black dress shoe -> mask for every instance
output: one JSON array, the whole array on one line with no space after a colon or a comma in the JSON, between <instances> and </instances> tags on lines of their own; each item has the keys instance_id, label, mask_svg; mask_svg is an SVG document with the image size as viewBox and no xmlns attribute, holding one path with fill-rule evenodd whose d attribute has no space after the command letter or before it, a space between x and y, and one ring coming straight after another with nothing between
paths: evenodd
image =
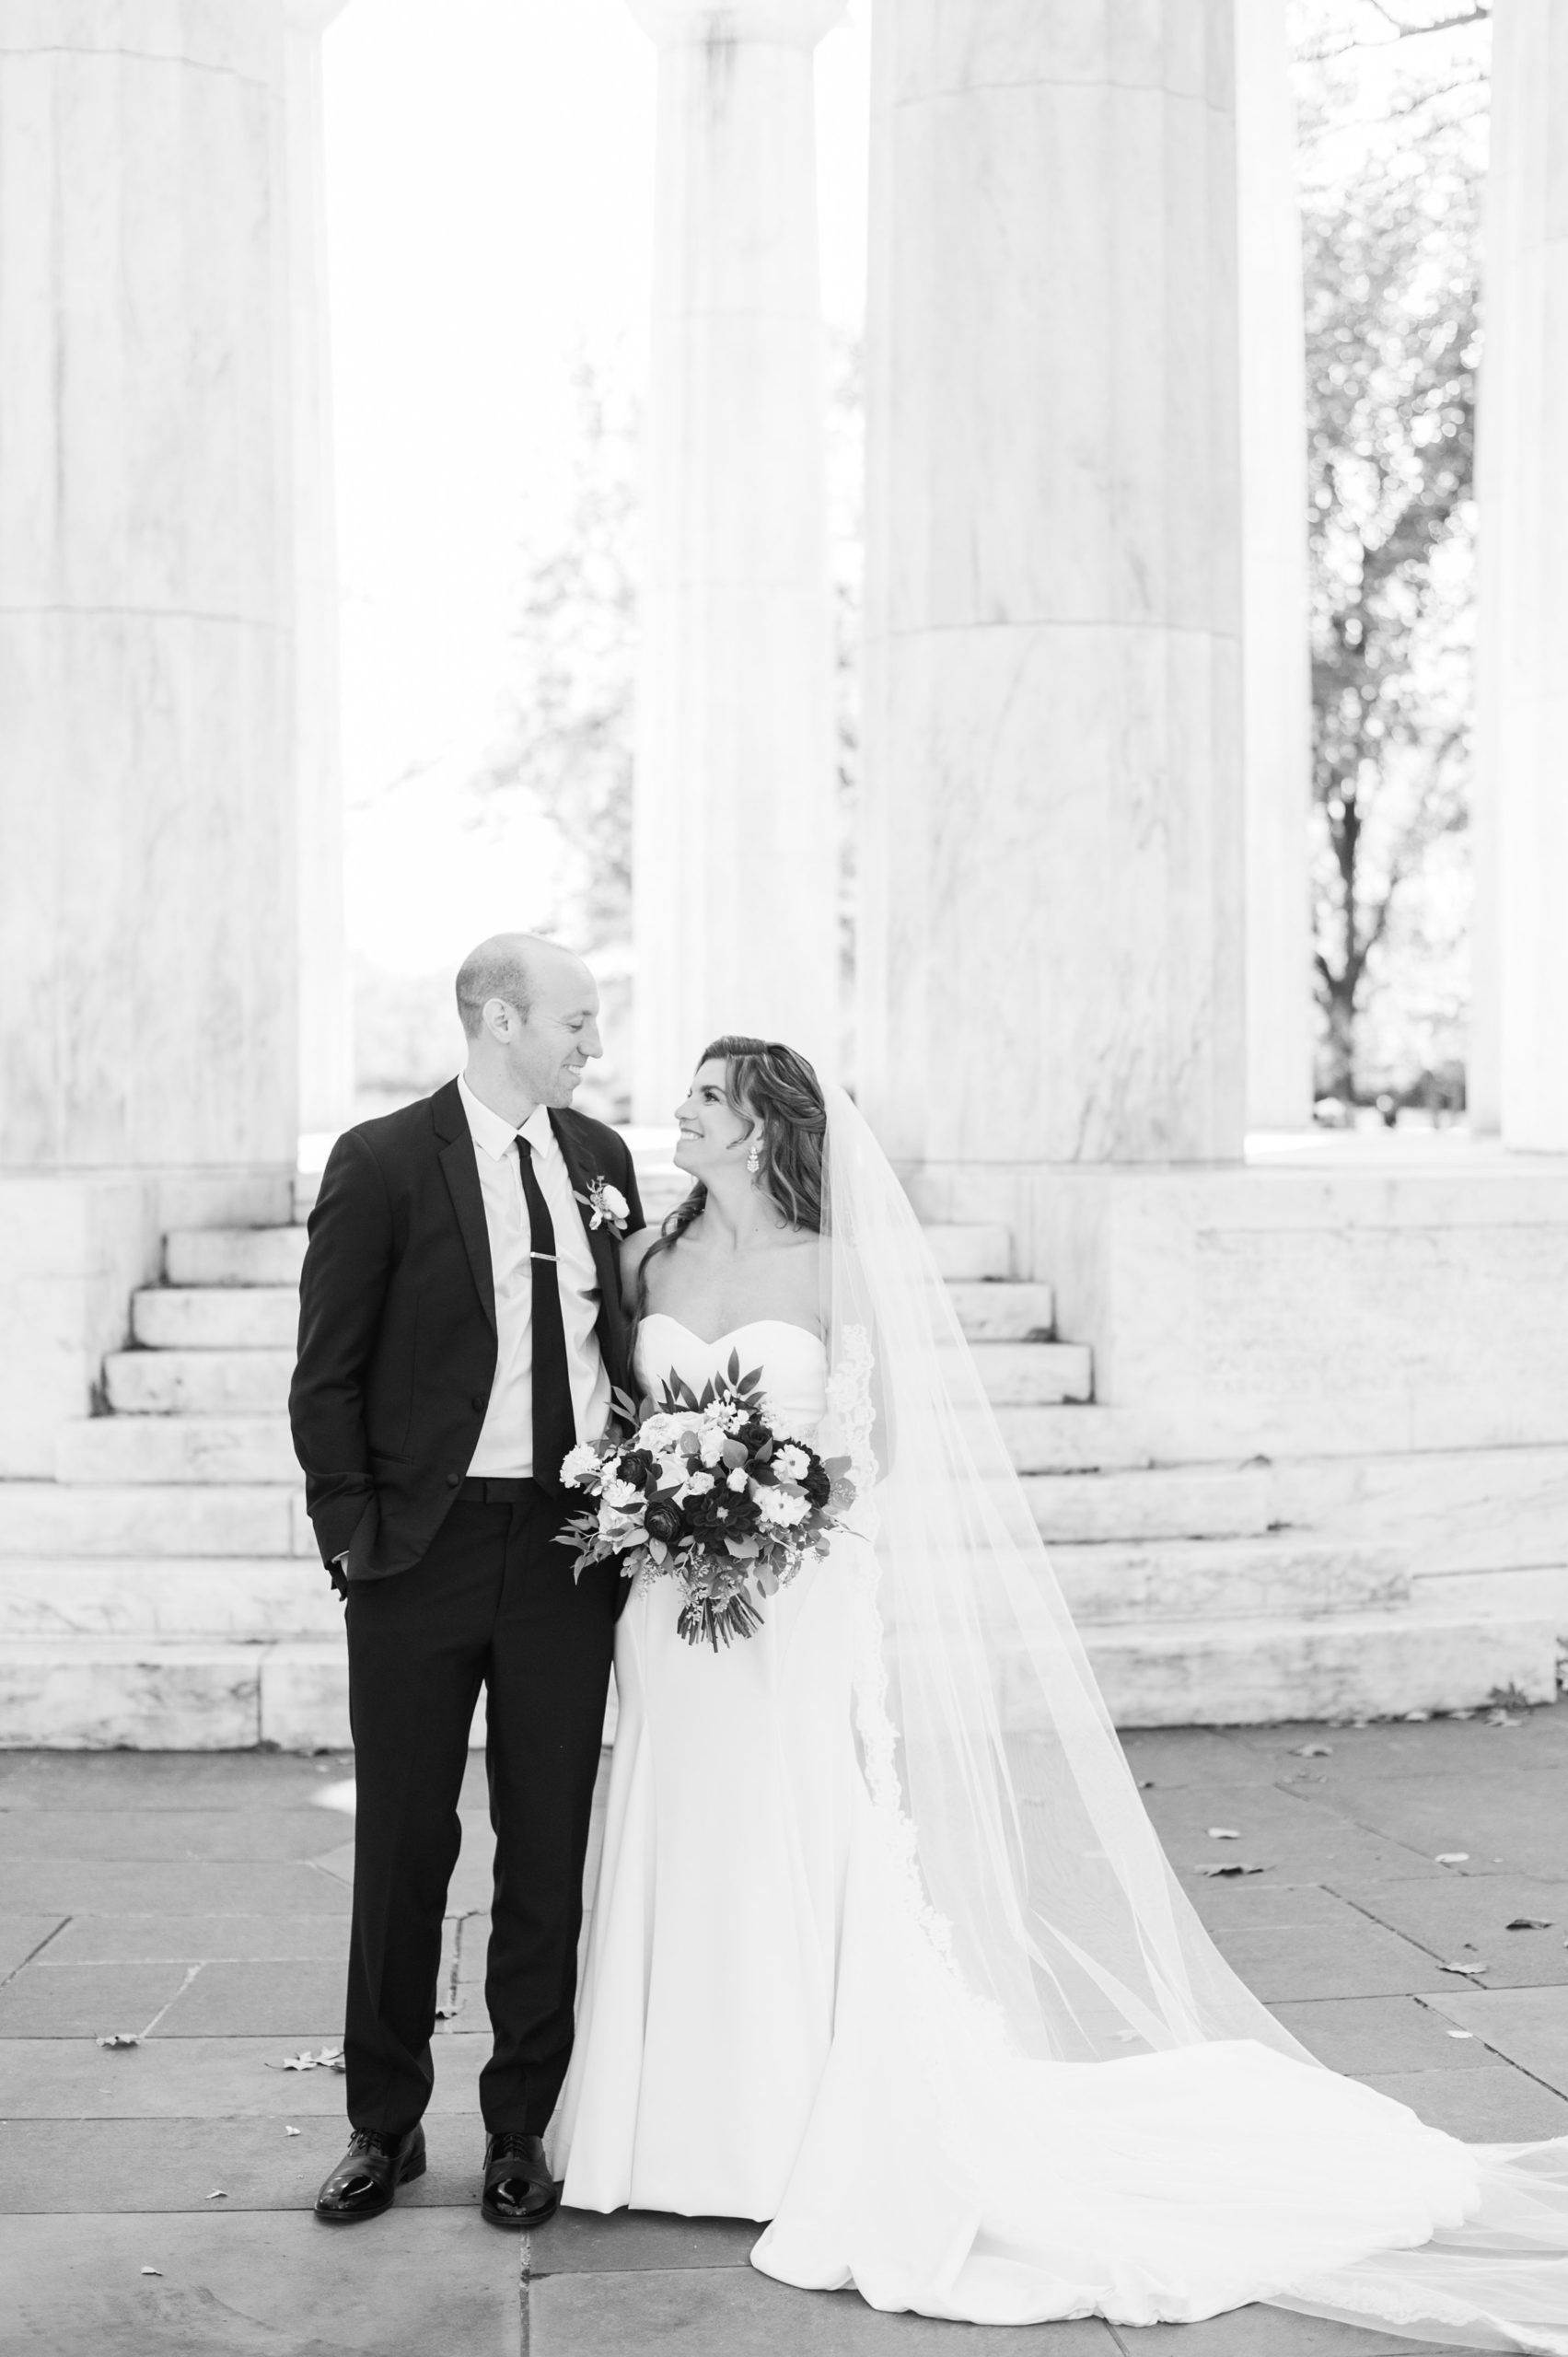
<instances>
[{"instance_id":1,"label":"black dress shoe","mask_svg":"<svg viewBox=\"0 0 1568 2357\"><path fill-rule=\"evenodd\" d=\"M540 2224L553 2215L560 2203L561 2189L551 2177L540 2136L504 2131L487 2137L482 2212L491 2224L517 2231Z\"/></svg>"},{"instance_id":2,"label":"black dress shoe","mask_svg":"<svg viewBox=\"0 0 1568 2357\"><path fill-rule=\"evenodd\" d=\"M354 2223L381 2214L391 2206L397 2186L424 2175L427 2163L423 2126L417 2124L400 2139L367 2131L354 2131L344 2156L320 2187L314 2207L315 2217L325 2223Z\"/></svg>"}]
</instances>

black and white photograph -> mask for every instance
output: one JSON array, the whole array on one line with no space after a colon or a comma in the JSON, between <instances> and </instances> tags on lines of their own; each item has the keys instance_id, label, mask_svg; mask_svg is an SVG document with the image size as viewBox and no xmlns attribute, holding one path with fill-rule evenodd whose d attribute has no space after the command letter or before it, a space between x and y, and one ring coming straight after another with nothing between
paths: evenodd
<instances>
[{"instance_id":1,"label":"black and white photograph","mask_svg":"<svg viewBox=\"0 0 1568 2357\"><path fill-rule=\"evenodd\" d=\"M0 0L0 2357L1568 2357L1568 0Z\"/></svg>"}]
</instances>

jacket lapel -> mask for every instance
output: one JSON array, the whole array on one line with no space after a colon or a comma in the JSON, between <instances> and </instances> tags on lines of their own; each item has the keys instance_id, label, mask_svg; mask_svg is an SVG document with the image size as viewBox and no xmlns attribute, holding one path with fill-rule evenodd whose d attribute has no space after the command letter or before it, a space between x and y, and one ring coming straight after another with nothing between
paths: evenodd
<instances>
[{"instance_id":1,"label":"jacket lapel","mask_svg":"<svg viewBox=\"0 0 1568 2357\"><path fill-rule=\"evenodd\" d=\"M618 1240L608 1221L593 1227L591 1206L586 1202L590 1179L602 1174L590 1168L574 1126L552 1109L550 1118L572 1185L598 1276L600 1302L598 1324L601 1345L613 1382L623 1385L626 1380L624 1326L621 1304L621 1282Z\"/></svg>"},{"instance_id":2,"label":"jacket lapel","mask_svg":"<svg viewBox=\"0 0 1568 2357\"><path fill-rule=\"evenodd\" d=\"M433 1118L437 1136L440 1161L482 1306L493 1333L496 1330L494 1274L474 1145L455 1081L446 1085L432 1099Z\"/></svg>"}]
</instances>

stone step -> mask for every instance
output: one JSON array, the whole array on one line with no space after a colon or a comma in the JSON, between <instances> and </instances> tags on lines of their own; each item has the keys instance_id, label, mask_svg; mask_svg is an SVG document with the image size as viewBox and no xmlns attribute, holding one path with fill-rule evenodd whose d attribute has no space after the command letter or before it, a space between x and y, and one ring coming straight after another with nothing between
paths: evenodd
<instances>
[{"instance_id":1,"label":"stone step","mask_svg":"<svg viewBox=\"0 0 1568 2357\"><path fill-rule=\"evenodd\" d=\"M1010 1279L1012 1271L1012 1239L1010 1230L1004 1224L966 1225L925 1225L924 1232L943 1277L950 1282Z\"/></svg>"},{"instance_id":2,"label":"stone step","mask_svg":"<svg viewBox=\"0 0 1568 2357\"><path fill-rule=\"evenodd\" d=\"M1117 1725L1250 1724L1483 1707L1499 1689L1514 1689L1534 1702L1554 1699L1558 1644L1555 1618L1527 1617L1504 1599L1494 1612L1410 1609L1315 1619L1089 1625L1083 1633L1087 1653ZM0 1747L223 1749L269 1743L291 1751L347 1747L346 1666L341 1633L266 1643L104 1636L0 1638ZM1020 1701L1003 1688L1008 1733L1042 1734Z\"/></svg>"},{"instance_id":3,"label":"stone step","mask_svg":"<svg viewBox=\"0 0 1568 2357\"><path fill-rule=\"evenodd\" d=\"M77 1639L9 1638L0 1640L0 1747L232 1750L269 1744L296 1751L349 1746L343 1639L273 1645L190 1640L101 1636Z\"/></svg>"},{"instance_id":4,"label":"stone step","mask_svg":"<svg viewBox=\"0 0 1568 2357\"><path fill-rule=\"evenodd\" d=\"M253 1285L297 1285L308 1234L304 1225L263 1227L172 1230L165 1237L164 1267L167 1282L173 1286Z\"/></svg>"},{"instance_id":5,"label":"stone step","mask_svg":"<svg viewBox=\"0 0 1568 2357\"><path fill-rule=\"evenodd\" d=\"M1111 1469L1146 1468L1152 1460L1132 1419L1124 1411L1089 1404L1032 1407L997 1406L993 1413L1015 1468L1022 1474L1081 1474Z\"/></svg>"},{"instance_id":6,"label":"stone step","mask_svg":"<svg viewBox=\"0 0 1568 2357\"><path fill-rule=\"evenodd\" d=\"M298 1295L295 1285L249 1287L153 1288L138 1291L132 1298L132 1331L134 1341L144 1348L160 1350L295 1350L298 1320Z\"/></svg>"},{"instance_id":7,"label":"stone step","mask_svg":"<svg viewBox=\"0 0 1568 2357\"><path fill-rule=\"evenodd\" d=\"M1029 1281L978 1282L957 1280L950 1282L950 1293L964 1333L973 1342L1036 1342L1054 1339L1054 1295L1051 1284Z\"/></svg>"},{"instance_id":8,"label":"stone step","mask_svg":"<svg viewBox=\"0 0 1568 2357\"><path fill-rule=\"evenodd\" d=\"M1555 1700L1559 1637L1554 1619L1526 1619L1504 1608L1486 1615L1412 1609L1342 1617L1089 1626L1083 1631L1086 1649L1114 1723L1121 1727L1242 1724L1402 1715L1413 1710L1441 1711L1484 1707L1499 1689L1513 1689L1533 1703ZM1040 1732L1015 1709L1008 1732ZM1257 1863L1269 1863L1266 1841L1256 1852Z\"/></svg>"},{"instance_id":9,"label":"stone step","mask_svg":"<svg viewBox=\"0 0 1568 2357\"><path fill-rule=\"evenodd\" d=\"M1266 1469L1200 1467L1122 1472L1051 1474L1026 1477L1023 1484L1040 1530L1049 1544L1166 1539L1261 1537L1271 1529L1270 1488Z\"/></svg>"},{"instance_id":10,"label":"stone step","mask_svg":"<svg viewBox=\"0 0 1568 2357\"><path fill-rule=\"evenodd\" d=\"M106 1397L113 1411L131 1415L285 1413L295 1353L289 1350L143 1350L110 1354L105 1362Z\"/></svg>"},{"instance_id":11,"label":"stone step","mask_svg":"<svg viewBox=\"0 0 1568 2357\"><path fill-rule=\"evenodd\" d=\"M63 1559L36 1555L7 1559L0 1586L0 1638L158 1637L195 1642L221 1638L250 1643L298 1637L341 1635L344 1610L319 1562L291 1556L170 1559L167 1557Z\"/></svg>"},{"instance_id":12,"label":"stone step","mask_svg":"<svg viewBox=\"0 0 1568 2357\"><path fill-rule=\"evenodd\" d=\"M1396 1536L1409 1550L1417 1574L1548 1566L1561 1562L1568 1538L1568 1446L1517 1446L1280 1461L1272 1469L1274 1519L1291 1526L1363 1540Z\"/></svg>"},{"instance_id":13,"label":"stone step","mask_svg":"<svg viewBox=\"0 0 1568 2357\"><path fill-rule=\"evenodd\" d=\"M71 1486L57 1482L0 1481L0 1558L7 1566L16 1558L286 1556L315 1551L301 1493L273 1485L233 1484L160 1486L154 1484ZM123 1426L146 1435L147 1425Z\"/></svg>"},{"instance_id":14,"label":"stone step","mask_svg":"<svg viewBox=\"0 0 1568 2357\"><path fill-rule=\"evenodd\" d=\"M1409 1600L1411 1583L1400 1549L1271 1538L1158 1540L1139 1545L1063 1545L1051 1548L1051 1563L1075 1621L1144 1624L1173 1620L1199 1621L1284 1616L1296 1620L1389 1609Z\"/></svg>"},{"instance_id":15,"label":"stone step","mask_svg":"<svg viewBox=\"0 0 1568 2357\"><path fill-rule=\"evenodd\" d=\"M158 1417L112 1415L64 1425L56 1442L56 1478L60 1482L84 1485L147 1483L299 1483L301 1477L285 1415L231 1415Z\"/></svg>"},{"instance_id":16,"label":"stone step","mask_svg":"<svg viewBox=\"0 0 1568 2357\"><path fill-rule=\"evenodd\" d=\"M1088 1401L1092 1398L1093 1364L1090 1349L1081 1344L1052 1342L978 1341L972 1351L993 1405L1023 1407Z\"/></svg>"}]
</instances>

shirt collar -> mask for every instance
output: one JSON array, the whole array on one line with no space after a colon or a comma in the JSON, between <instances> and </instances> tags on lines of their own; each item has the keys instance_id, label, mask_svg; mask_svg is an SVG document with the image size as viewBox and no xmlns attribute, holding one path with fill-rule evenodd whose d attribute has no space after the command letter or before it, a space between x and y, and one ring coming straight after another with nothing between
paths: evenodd
<instances>
[{"instance_id":1,"label":"shirt collar","mask_svg":"<svg viewBox=\"0 0 1568 2357\"><path fill-rule=\"evenodd\" d=\"M482 1102L469 1086L464 1075L458 1076L459 1096L475 1145L498 1161L513 1156L517 1135L527 1136L537 1155L552 1148L553 1137L547 1107L540 1106L520 1128Z\"/></svg>"}]
</instances>

